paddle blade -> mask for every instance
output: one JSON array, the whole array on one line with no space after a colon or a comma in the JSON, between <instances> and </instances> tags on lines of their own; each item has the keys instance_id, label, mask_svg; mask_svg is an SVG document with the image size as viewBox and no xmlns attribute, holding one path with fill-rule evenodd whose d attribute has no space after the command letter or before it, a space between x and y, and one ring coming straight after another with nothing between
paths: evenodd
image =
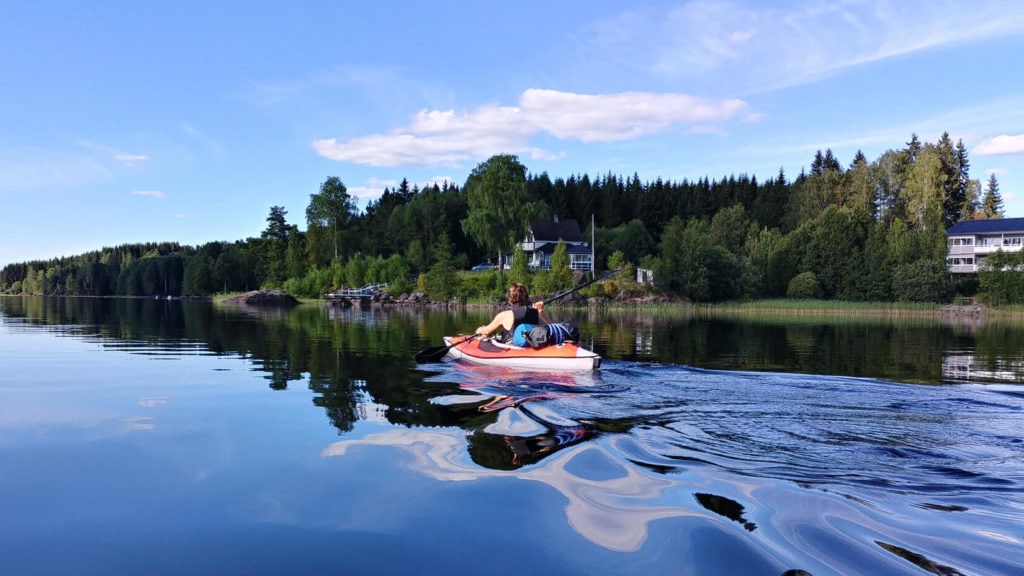
<instances>
[{"instance_id":1,"label":"paddle blade","mask_svg":"<svg viewBox=\"0 0 1024 576\"><path fill-rule=\"evenodd\" d=\"M452 346L439 346L425 349L416 354L415 361L420 364L433 363L441 361L447 354L451 347Z\"/></svg>"}]
</instances>

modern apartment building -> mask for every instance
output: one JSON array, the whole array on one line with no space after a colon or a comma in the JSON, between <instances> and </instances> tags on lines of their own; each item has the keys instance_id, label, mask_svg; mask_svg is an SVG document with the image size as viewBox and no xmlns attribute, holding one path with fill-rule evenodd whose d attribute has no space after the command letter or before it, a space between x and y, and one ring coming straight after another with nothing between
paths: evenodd
<instances>
[{"instance_id":1,"label":"modern apartment building","mask_svg":"<svg viewBox=\"0 0 1024 576\"><path fill-rule=\"evenodd\" d=\"M1003 218L999 219L975 220L962 221L947 229L947 267L951 273L975 273L988 255L999 250L1006 252L1015 252L1024 249L1024 218Z\"/></svg>"}]
</instances>

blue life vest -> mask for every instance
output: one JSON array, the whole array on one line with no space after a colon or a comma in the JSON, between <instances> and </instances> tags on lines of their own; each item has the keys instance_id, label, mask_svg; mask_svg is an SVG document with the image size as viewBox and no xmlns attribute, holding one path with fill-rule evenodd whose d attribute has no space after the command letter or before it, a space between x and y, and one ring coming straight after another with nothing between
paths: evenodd
<instances>
[{"instance_id":1,"label":"blue life vest","mask_svg":"<svg viewBox=\"0 0 1024 576\"><path fill-rule=\"evenodd\" d=\"M513 331L512 344L516 346L538 348L548 345L560 345L567 341L579 341L579 332L575 325L570 323L555 323L544 325L524 324L516 325Z\"/></svg>"},{"instance_id":2,"label":"blue life vest","mask_svg":"<svg viewBox=\"0 0 1024 576\"><path fill-rule=\"evenodd\" d=\"M579 337L578 332L574 335L572 328L562 323L553 323L547 325L548 331L549 342L558 345L568 340L578 340Z\"/></svg>"}]
</instances>

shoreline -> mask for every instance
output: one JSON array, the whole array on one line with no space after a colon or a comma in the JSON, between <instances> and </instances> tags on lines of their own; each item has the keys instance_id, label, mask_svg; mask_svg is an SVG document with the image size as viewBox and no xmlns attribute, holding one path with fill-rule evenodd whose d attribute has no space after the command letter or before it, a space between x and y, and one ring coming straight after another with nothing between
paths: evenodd
<instances>
[{"instance_id":1,"label":"shoreline","mask_svg":"<svg viewBox=\"0 0 1024 576\"><path fill-rule=\"evenodd\" d=\"M975 304L903 303L856 302L816 300L789 300L785 299L704 303L659 299L608 300L604 296L550 305L571 310L601 310L611 312L647 312L654 315L673 314L719 317L813 317L854 319L905 318L934 319L959 323L977 323L987 321L1024 321L1024 308L1017 306L1001 308ZM481 302L435 301L424 298L395 298L387 297L362 300L297 299L298 305L306 306L375 308L470 309L492 310L504 307L502 302ZM239 292L201 297L172 297L165 300L208 301L215 305L238 306ZM43 296L48 298L139 299L166 299L161 298L134 296ZM0 297L21 297L26 295L0 294Z\"/></svg>"}]
</instances>

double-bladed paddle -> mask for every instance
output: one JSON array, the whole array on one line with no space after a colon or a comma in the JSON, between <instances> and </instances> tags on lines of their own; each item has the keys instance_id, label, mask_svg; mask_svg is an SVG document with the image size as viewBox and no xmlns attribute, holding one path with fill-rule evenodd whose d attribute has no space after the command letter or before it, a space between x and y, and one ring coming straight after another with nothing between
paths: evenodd
<instances>
[{"instance_id":1,"label":"double-bladed paddle","mask_svg":"<svg viewBox=\"0 0 1024 576\"><path fill-rule=\"evenodd\" d=\"M415 355L415 361L420 364L435 363L440 361L447 355L449 350L453 347L473 339L480 335L473 334L453 341L447 345L428 348L421 351ZM577 286L571 289L556 294L544 300L544 305L549 304L594 283L605 279L615 274L619 273L622 269L614 269Z\"/></svg>"}]
</instances>

